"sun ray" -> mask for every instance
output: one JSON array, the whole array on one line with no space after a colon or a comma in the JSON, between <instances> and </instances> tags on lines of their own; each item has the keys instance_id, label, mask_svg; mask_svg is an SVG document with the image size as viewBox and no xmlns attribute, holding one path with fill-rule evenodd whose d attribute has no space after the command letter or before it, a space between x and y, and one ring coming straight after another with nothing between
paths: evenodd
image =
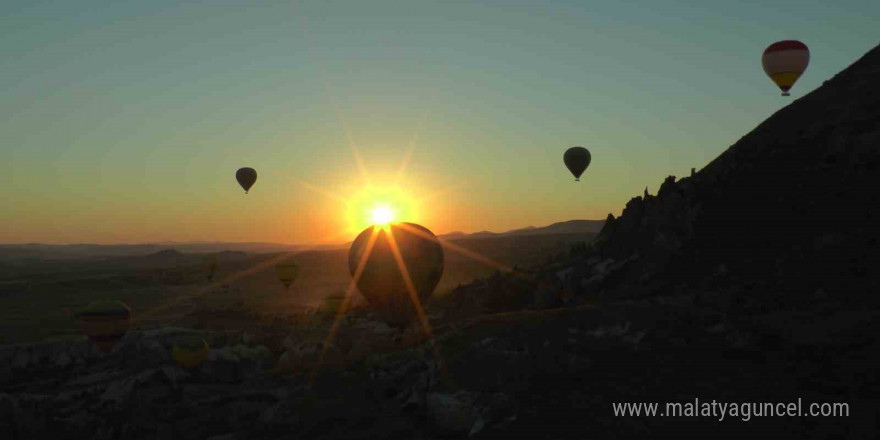
<instances>
[{"instance_id":1,"label":"sun ray","mask_svg":"<svg viewBox=\"0 0 880 440\"><path fill-rule=\"evenodd\" d=\"M410 227L404 223L400 223L395 225L419 236L437 243L445 248L495 268L503 272L513 272L513 269L503 264L494 261L489 258L457 245L453 244L448 241L441 240L434 236L426 233L416 228Z\"/></svg>"},{"instance_id":2,"label":"sun ray","mask_svg":"<svg viewBox=\"0 0 880 440\"><path fill-rule=\"evenodd\" d=\"M300 22L300 29L306 42L307 49L317 61L322 80L324 84L325 90L329 97L335 115L342 128L344 136L351 151L364 183L369 186L370 180L350 130L343 116L338 104L339 100L331 83L330 82L326 67L319 56L316 57L311 42L311 36L300 14L296 14Z\"/></svg>"},{"instance_id":3,"label":"sun ray","mask_svg":"<svg viewBox=\"0 0 880 440\"><path fill-rule=\"evenodd\" d=\"M424 203L435 199L456 189L463 187L467 185L472 182L469 180L464 180L436 191L427 195L417 199L419 203Z\"/></svg>"},{"instance_id":4,"label":"sun ray","mask_svg":"<svg viewBox=\"0 0 880 440\"><path fill-rule=\"evenodd\" d=\"M313 244L308 249L304 249L302 252L310 250L315 250L326 246L335 244L333 241L347 237L351 236L349 232L344 230L336 233L325 236L317 240L312 242Z\"/></svg>"},{"instance_id":5,"label":"sun ray","mask_svg":"<svg viewBox=\"0 0 880 440\"><path fill-rule=\"evenodd\" d=\"M452 243L448 241L438 240L438 242L445 248L470 258L504 272L514 272L511 267L495 261L483 255Z\"/></svg>"},{"instance_id":6,"label":"sun ray","mask_svg":"<svg viewBox=\"0 0 880 440\"><path fill-rule=\"evenodd\" d=\"M399 248L393 235L390 230L385 235L388 241L391 250L399 270L403 277L405 285L416 312L418 318L426 334L431 338L433 338L430 327L426 317L417 292L409 274L408 269L403 259Z\"/></svg>"},{"instance_id":7,"label":"sun ray","mask_svg":"<svg viewBox=\"0 0 880 440\"><path fill-rule=\"evenodd\" d=\"M434 356L440 367L442 373L445 373L445 364L442 359L431 328L417 292L414 285L395 239L389 228L384 236L386 236L399 270L403 277L409 295L415 309L418 318L424 332L430 342Z\"/></svg>"},{"instance_id":8,"label":"sun ray","mask_svg":"<svg viewBox=\"0 0 880 440\"><path fill-rule=\"evenodd\" d=\"M378 236L379 228L373 228L365 249L360 259L350 282L347 288L343 302L336 314L335 318L327 337L324 342L318 361L312 372L309 382L312 385L323 363L328 348L337 333L343 319L349 308L354 291L366 265L366 263L372 251Z\"/></svg>"},{"instance_id":9,"label":"sun ray","mask_svg":"<svg viewBox=\"0 0 880 440\"><path fill-rule=\"evenodd\" d=\"M359 170L364 185L368 187L372 185L372 182L363 161L358 148L350 139L349 142L349 146L356 164Z\"/></svg>"},{"instance_id":10,"label":"sun ray","mask_svg":"<svg viewBox=\"0 0 880 440\"><path fill-rule=\"evenodd\" d=\"M409 163L421 137L421 130L428 117L428 112L425 111L416 127L408 147L394 180L394 184L397 185L402 177Z\"/></svg>"},{"instance_id":11,"label":"sun ray","mask_svg":"<svg viewBox=\"0 0 880 440\"><path fill-rule=\"evenodd\" d=\"M402 160L397 172L393 181L394 185L398 185L411 159L414 152L415 146L412 142L411 144L407 149Z\"/></svg>"},{"instance_id":12,"label":"sun ray","mask_svg":"<svg viewBox=\"0 0 880 440\"><path fill-rule=\"evenodd\" d=\"M348 200L343 197L321 188L316 185L310 183L296 178L290 178L295 182L305 188L329 198L342 203L348 203Z\"/></svg>"},{"instance_id":13,"label":"sun ray","mask_svg":"<svg viewBox=\"0 0 880 440\"><path fill-rule=\"evenodd\" d=\"M249 268L231 274L220 280L212 282L209 285L200 287L191 293L178 296L166 302L150 308L138 314L137 317L133 317L133 322L142 322L162 311L176 307L194 297L201 297L207 292L218 287L232 282L272 266L292 256L307 250L307 248L296 252L284 253L263 261Z\"/></svg>"}]
</instances>

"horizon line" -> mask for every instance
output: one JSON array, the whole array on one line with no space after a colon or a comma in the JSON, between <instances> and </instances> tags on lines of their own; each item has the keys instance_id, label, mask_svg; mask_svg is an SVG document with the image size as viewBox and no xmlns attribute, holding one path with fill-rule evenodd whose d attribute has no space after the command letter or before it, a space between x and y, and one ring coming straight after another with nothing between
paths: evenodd
<instances>
[{"instance_id":1,"label":"horizon line","mask_svg":"<svg viewBox=\"0 0 880 440\"><path fill-rule=\"evenodd\" d=\"M84 242L66 243L36 242L12 243L0 243L0 247L5 246L34 246L38 245L45 246L152 246L175 245L266 245L301 247L336 246L343 245L351 242L354 239L346 241L319 243L291 243L260 241L242 241L238 242L197 240L199 241L162 241L133 243L129 242L109 243L104 244ZM501 235L525 229L533 228L538 229L551 226L556 224L577 221L605 221L605 219L573 219L555 222L542 226L536 226L532 225L511 229L501 232L497 232L486 230L467 232L459 230L453 230L438 234L437 237L454 234L459 234L470 235L488 233Z\"/></svg>"}]
</instances>

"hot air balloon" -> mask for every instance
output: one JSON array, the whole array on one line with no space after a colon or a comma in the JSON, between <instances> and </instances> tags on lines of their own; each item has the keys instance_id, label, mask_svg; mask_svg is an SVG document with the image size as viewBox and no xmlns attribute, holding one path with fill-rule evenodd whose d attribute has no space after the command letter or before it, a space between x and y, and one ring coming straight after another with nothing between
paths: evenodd
<instances>
[{"instance_id":1,"label":"hot air balloon","mask_svg":"<svg viewBox=\"0 0 880 440\"><path fill-rule=\"evenodd\" d=\"M321 307L321 311L328 314L336 314L341 309L343 304L345 300L346 294L345 292L336 292L325 297Z\"/></svg>"},{"instance_id":2,"label":"hot air balloon","mask_svg":"<svg viewBox=\"0 0 880 440\"><path fill-rule=\"evenodd\" d=\"M207 359L209 348L208 344L205 340L195 336L183 336L176 339L173 344L172 351L172 358L180 365L185 368L194 368L199 366Z\"/></svg>"},{"instance_id":3,"label":"hot air balloon","mask_svg":"<svg viewBox=\"0 0 880 440\"><path fill-rule=\"evenodd\" d=\"M810 55L808 47L802 42L794 40L786 40L774 43L767 47L764 52L762 58L762 65L765 72L771 79L782 91L782 96L790 96L788 92L806 69L809 63Z\"/></svg>"},{"instance_id":4,"label":"hot air balloon","mask_svg":"<svg viewBox=\"0 0 880 440\"><path fill-rule=\"evenodd\" d=\"M210 254L205 256L204 261L204 268L208 282L212 281L215 274L218 266L218 262L216 254Z\"/></svg>"},{"instance_id":5,"label":"hot air balloon","mask_svg":"<svg viewBox=\"0 0 880 440\"><path fill-rule=\"evenodd\" d=\"M299 267L293 260L288 260L277 264L275 267L277 276L280 282L288 289L290 285L294 282L298 275Z\"/></svg>"},{"instance_id":6,"label":"hot air balloon","mask_svg":"<svg viewBox=\"0 0 880 440\"><path fill-rule=\"evenodd\" d=\"M403 275L395 257L392 245L396 244L418 300L423 304L430 297L440 280L444 266L444 255L442 247L433 233L422 226L410 223L393 223L386 227L372 226L361 232L352 244L349 253L349 270L354 278L360 261L365 258L365 264L362 272L356 281L356 285L369 304L388 325L402 329L417 317L416 309ZM371 236L374 232L376 236L371 252L365 256Z\"/></svg>"},{"instance_id":7,"label":"hot air balloon","mask_svg":"<svg viewBox=\"0 0 880 440\"><path fill-rule=\"evenodd\" d=\"M579 178L591 163L591 154L586 148L579 146L574 146L567 150L564 155L564 162L569 171L575 176L575 181L579 181Z\"/></svg>"},{"instance_id":8,"label":"hot air balloon","mask_svg":"<svg viewBox=\"0 0 880 440\"><path fill-rule=\"evenodd\" d=\"M245 191L247 195L249 190L253 185L257 179L257 173L253 168L245 167L237 170L236 175L236 179L240 185Z\"/></svg>"},{"instance_id":9,"label":"hot air balloon","mask_svg":"<svg viewBox=\"0 0 880 440\"><path fill-rule=\"evenodd\" d=\"M128 306L120 301L103 300L92 303L76 315L82 330L95 345L103 352L110 352L115 345L127 332L131 324L131 311Z\"/></svg>"}]
</instances>

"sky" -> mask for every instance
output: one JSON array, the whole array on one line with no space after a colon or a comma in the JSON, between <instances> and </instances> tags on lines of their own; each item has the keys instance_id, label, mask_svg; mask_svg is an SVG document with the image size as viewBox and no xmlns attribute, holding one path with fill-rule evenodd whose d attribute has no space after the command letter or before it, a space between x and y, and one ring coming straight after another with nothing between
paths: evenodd
<instances>
[{"instance_id":1,"label":"sky","mask_svg":"<svg viewBox=\"0 0 880 440\"><path fill-rule=\"evenodd\" d=\"M381 204L396 212L397 220L419 222L437 234L455 231L506 230L573 219L603 219L648 187L653 194L667 175L685 176L705 165L774 112L812 90L880 43L880 1L664 1L590 2L362 0L344 1L65 1L7 0L0 4L0 198L0 243L138 243L180 241L318 243L351 241L369 222L368 211ZM810 46L811 64L785 99L761 69L761 53L771 42L795 38ZM564 150L578 144L590 149L593 162L577 184L561 162ZM247 196L234 179L239 167L255 167L259 178Z\"/></svg>"}]
</instances>

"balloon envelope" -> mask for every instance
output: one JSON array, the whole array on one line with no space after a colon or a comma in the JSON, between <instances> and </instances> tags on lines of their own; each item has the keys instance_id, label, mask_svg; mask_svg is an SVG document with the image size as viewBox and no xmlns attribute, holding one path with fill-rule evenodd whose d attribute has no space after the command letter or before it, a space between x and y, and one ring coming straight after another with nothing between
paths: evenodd
<instances>
[{"instance_id":1,"label":"balloon envelope","mask_svg":"<svg viewBox=\"0 0 880 440\"><path fill-rule=\"evenodd\" d=\"M276 265L276 274L278 279L285 287L286 290L293 282L297 278L299 269L297 264L293 261L285 261Z\"/></svg>"},{"instance_id":2,"label":"balloon envelope","mask_svg":"<svg viewBox=\"0 0 880 440\"><path fill-rule=\"evenodd\" d=\"M253 168L245 167L237 170L236 175L236 179L240 185L247 193L253 185L257 179L257 173Z\"/></svg>"},{"instance_id":3,"label":"balloon envelope","mask_svg":"<svg viewBox=\"0 0 880 440\"><path fill-rule=\"evenodd\" d=\"M808 47L802 42L794 40L787 40L774 43L767 47L762 56L762 66L765 72L771 79L782 91L782 96L789 96L789 90L804 72L809 64L810 54Z\"/></svg>"},{"instance_id":4,"label":"balloon envelope","mask_svg":"<svg viewBox=\"0 0 880 440\"><path fill-rule=\"evenodd\" d=\"M119 340L127 333L131 323L131 311L128 306L120 301L103 300L92 303L76 315L82 330L95 345L103 352L110 352Z\"/></svg>"},{"instance_id":5,"label":"balloon envelope","mask_svg":"<svg viewBox=\"0 0 880 440\"><path fill-rule=\"evenodd\" d=\"M186 368L194 368L199 366L207 359L209 348L208 343L203 339L193 336L184 336L175 341L172 348L172 358L180 365Z\"/></svg>"},{"instance_id":6,"label":"balloon envelope","mask_svg":"<svg viewBox=\"0 0 880 440\"><path fill-rule=\"evenodd\" d=\"M217 269L218 265L217 255L207 255L204 259L204 267L207 279L210 283L212 281Z\"/></svg>"},{"instance_id":7,"label":"balloon envelope","mask_svg":"<svg viewBox=\"0 0 880 440\"><path fill-rule=\"evenodd\" d=\"M401 328L407 325L417 317L416 310L404 277L395 257L393 247L395 243L411 280L418 301L422 304L430 297L440 280L444 267L444 256L442 247L433 233L424 227L411 223L393 223L386 227L373 226L361 232L353 243L349 251L349 270L354 278L359 264L364 258L364 270L356 281L356 285L369 304L389 325ZM375 232L376 236L371 251L367 255L367 249L371 236Z\"/></svg>"},{"instance_id":8,"label":"balloon envelope","mask_svg":"<svg viewBox=\"0 0 880 440\"><path fill-rule=\"evenodd\" d=\"M564 155L564 163L569 170L574 176L576 181L579 181L579 178L591 163L591 154L586 148L579 146L568 148Z\"/></svg>"},{"instance_id":9,"label":"balloon envelope","mask_svg":"<svg viewBox=\"0 0 880 440\"><path fill-rule=\"evenodd\" d=\"M321 308L323 312L328 313L334 313L338 312L344 302L345 298L345 291L340 293L336 293L326 296L323 301Z\"/></svg>"}]
</instances>

